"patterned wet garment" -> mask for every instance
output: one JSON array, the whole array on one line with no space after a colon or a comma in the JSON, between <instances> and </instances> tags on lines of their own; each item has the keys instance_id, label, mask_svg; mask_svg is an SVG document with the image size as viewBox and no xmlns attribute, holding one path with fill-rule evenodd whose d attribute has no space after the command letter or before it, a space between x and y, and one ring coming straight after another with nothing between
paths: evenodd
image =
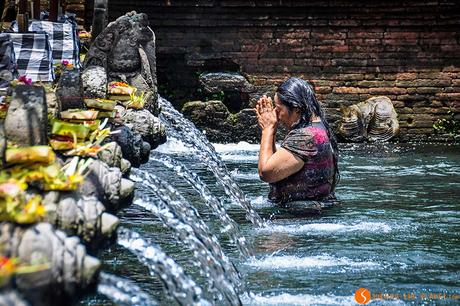
<instances>
[{"instance_id":1,"label":"patterned wet garment","mask_svg":"<svg viewBox=\"0 0 460 306\"><path fill-rule=\"evenodd\" d=\"M270 184L270 191L268 196L271 201L279 203L284 203L292 201L307 200L322 200L330 197L331 187L333 181L334 171L333 153L326 129L321 122L315 122L305 127L291 130L282 142L281 147L289 151L303 160L305 164L302 169L288 177L280 181Z\"/></svg>"}]
</instances>

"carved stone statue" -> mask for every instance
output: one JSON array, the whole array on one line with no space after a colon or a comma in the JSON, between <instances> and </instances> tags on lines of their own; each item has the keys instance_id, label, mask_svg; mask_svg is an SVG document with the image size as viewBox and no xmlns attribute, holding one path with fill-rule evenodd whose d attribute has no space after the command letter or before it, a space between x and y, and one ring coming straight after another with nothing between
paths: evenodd
<instances>
[{"instance_id":1,"label":"carved stone statue","mask_svg":"<svg viewBox=\"0 0 460 306\"><path fill-rule=\"evenodd\" d=\"M399 133L399 123L397 118L397 114L390 99L384 96L377 96L369 99L363 102L347 107L342 107L342 120L339 127L339 133L346 139L355 142L364 142L362 141L379 142L388 141Z\"/></svg>"},{"instance_id":2,"label":"carved stone statue","mask_svg":"<svg viewBox=\"0 0 460 306\"><path fill-rule=\"evenodd\" d=\"M106 72L108 82L113 81L123 81L143 91L152 93L151 98L147 102L145 107L154 114L157 114L157 89L156 68L155 45L155 36L149 25L148 19L147 15L142 13L138 14L134 11L122 16L112 22L96 37L87 54L84 63L83 82L90 78L88 71L94 71L96 67L102 67ZM84 84L85 89L91 91L98 91L90 84Z\"/></svg>"}]
</instances>

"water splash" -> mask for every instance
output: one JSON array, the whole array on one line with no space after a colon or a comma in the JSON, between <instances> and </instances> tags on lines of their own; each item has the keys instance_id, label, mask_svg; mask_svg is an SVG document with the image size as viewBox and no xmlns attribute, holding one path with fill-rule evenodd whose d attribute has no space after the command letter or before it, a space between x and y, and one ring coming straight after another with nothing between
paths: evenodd
<instances>
[{"instance_id":1,"label":"water splash","mask_svg":"<svg viewBox=\"0 0 460 306\"><path fill-rule=\"evenodd\" d=\"M221 201L214 196L207 186L207 185L203 183L198 175L188 169L182 164L165 155L152 152L150 159L161 163L168 168L174 170L176 174L185 179L201 196L205 202L213 211L215 215L219 218L222 223L222 232L227 233L232 243L235 243L238 249L244 256L248 257L253 255L249 247L246 238L241 233L236 223L230 217L226 211Z\"/></svg>"},{"instance_id":2,"label":"water splash","mask_svg":"<svg viewBox=\"0 0 460 306\"><path fill-rule=\"evenodd\" d=\"M326 267L334 267L339 266L352 269L356 269L363 268L361 269L378 268L382 266L378 263L370 261L354 261L345 257L336 257L328 255L323 255L303 257L291 256L271 256L261 259L254 259L247 263L251 266L261 269L275 270L308 269L314 269Z\"/></svg>"},{"instance_id":3,"label":"water splash","mask_svg":"<svg viewBox=\"0 0 460 306\"><path fill-rule=\"evenodd\" d=\"M347 306L345 305L353 306L357 304L353 296L345 296L323 295L317 295L301 294L295 295L287 293L282 293L284 294L276 295L266 296L258 294L254 294L243 296L243 300L246 305L292 305L303 305L329 305L336 305Z\"/></svg>"},{"instance_id":4,"label":"water splash","mask_svg":"<svg viewBox=\"0 0 460 306\"><path fill-rule=\"evenodd\" d=\"M195 208L188 203L173 187L160 180L153 175L142 171L137 171L131 175L131 179L137 182L155 194L160 199L157 200L145 192L140 193L134 203L153 213L161 219L165 225L174 231L177 241L183 243L192 251L197 261L194 263L200 267L210 286L210 291L216 295L218 299L222 299L215 289L222 293L227 300L232 305L241 305L238 294L235 290L242 290L242 284L238 273L233 265L223 252L216 237L211 234L207 226L200 218Z\"/></svg>"},{"instance_id":5,"label":"water splash","mask_svg":"<svg viewBox=\"0 0 460 306\"><path fill-rule=\"evenodd\" d=\"M169 296L173 297L180 305L210 306L211 304L202 297L202 289L191 279L185 273L181 266L163 252L159 246L148 240L142 237L137 233L121 227L117 230L118 238L117 243L126 248L138 257L141 262L149 268L151 275L158 275L165 287Z\"/></svg>"},{"instance_id":6,"label":"water splash","mask_svg":"<svg viewBox=\"0 0 460 306\"><path fill-rule=\"evenodd\" d=\"M392 227L386 223L380 222L361 222L354 224L330 223L318 223L304 224L282 225L275 225L258 230L261 232L276 232L280 233L303 234L320 234L322 233L327 234L334 233L369 232L383 234L389 233L392 229Z\"/></svg>"},{"instance_id":7,"label":"water splash","mask_svg":"<svg viewBox=\"0 0 460 306\"><path fill-rule=\"evenodd\" d=\"M251 204L246 198L243 192L230 175L225 164L219 157L213 146L206 138L194 125L172 106L170 102L159 96L158 102L162 109L160 114L160 118L167 128L168 133L168 137L177 138L196 151L196 154L205 165L212 171L219 182L224 188L226 194L232 198L232 200L241 205L246 210L246 218L258 227L262 227L266 224L253 208Z\"/></svg>"},{"instance_id":8,"label":"water splash","mask_svg":"<svg viewBox=\"0 0 460 306\"><path fill-rule=\"evenodd\" d=\"M99 277L98 292L105 295L111 300L118 305L122 305L145 306L154 306L159 304L150 298L149 295L143 292L141 288L129 280L112 275L107 273L101 272Z\"/></svg>"}]
</instances>

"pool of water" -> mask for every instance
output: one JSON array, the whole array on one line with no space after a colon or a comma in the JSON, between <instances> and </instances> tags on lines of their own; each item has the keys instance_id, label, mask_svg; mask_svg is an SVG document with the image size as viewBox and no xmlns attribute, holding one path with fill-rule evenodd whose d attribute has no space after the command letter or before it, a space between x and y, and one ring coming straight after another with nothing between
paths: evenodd
<instances>
[{"instance_id":1,"label":"pool of water","mask_svg":"<svg viewBox=\"0 0 460 306\"><path fill-rule=\"evenodd\" d=\"M270 221L267 227L258 230L246 220L244 211L234 203L230 202L214 177L200 161L195 159L193 152L174 142L169 142L158 149L180 161L199 175L215 195L223 199L230 215L239 225L244 234L253 245L255 257L248 259L242 258L224 234L220 234L218 220L203 203L202 199L179 177L156 162L149 162L141 168L167 181L181 192L198 210L201 216L218 237L225 252L235 264L242 276L249 294L242 297L243 304L248 305L355 305L354 292L361 287L367 288L375 298L382 293L382 300L373 300L371 304L431 304L454 305L460 302L460 147L445 145L341 145L341 179L336 192L342 204L316 216L300 218L281 212L265 199L269 186L259 180L257 173L258 145L242 144L214 145L231 174L261 216ZM172 257L205 289L207 284L195 266L190 252L172 238L172 234L156 217L134 204L118 213L123 226L134 230L156 242ZM160 282L131 253L118 246L114 245L100 253L104 271L132 280L162 304L175 304L164 296ZM84 300L80 305L112 305L104 296L96 295Z\"/></svg>"}]
</instances>

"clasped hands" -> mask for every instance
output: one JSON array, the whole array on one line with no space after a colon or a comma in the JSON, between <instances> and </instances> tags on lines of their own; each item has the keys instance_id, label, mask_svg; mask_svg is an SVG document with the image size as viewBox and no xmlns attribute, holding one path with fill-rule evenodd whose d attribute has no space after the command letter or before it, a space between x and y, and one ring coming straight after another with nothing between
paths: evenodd
<instances>
[{"instance_id":1,"label":"clasped hands","mask_svg":"<svg viewBox=\"0 0 460 306\"><path fill-rule=\"evenodd\" d=\"M259 125L262 131L267 131L276 132L277 127L278 123L278 118L276 110L273 106L273 102L271 98L263 95L258 101L254 110L256 113Z\"/></svg>"}]
</instances>

